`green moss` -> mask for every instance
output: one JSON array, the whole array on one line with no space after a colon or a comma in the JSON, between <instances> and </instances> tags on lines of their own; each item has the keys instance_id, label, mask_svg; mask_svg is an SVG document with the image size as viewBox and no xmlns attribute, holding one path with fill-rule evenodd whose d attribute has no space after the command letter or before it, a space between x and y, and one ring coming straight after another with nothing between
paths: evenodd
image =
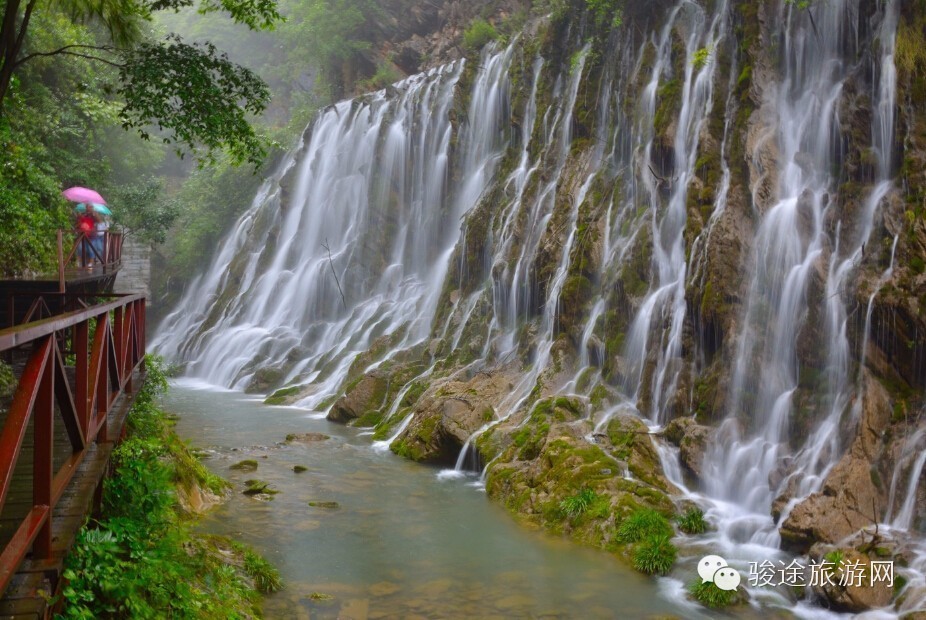
<instances>
[{"instance_id":1,"label":"green moss","mask_svg":"<svg viewBox=\"0 0 926 620\"><path fill-rule=\"evenodd\" d=\"M266 494L271 495L279 493L279 491L272 488L268 482L256 479L250 479L245 481L246 488L242 492L243 494L248 495Z\"/></svg>"},{"instance_id":2,"label":"green moss","mask_svg":"<svg viewBox=\"0 0 926 620\"><path fill-rule=\"evenodd\" d=\"M265 399L264 403L268 405L280 405L288 403L288 397L293 396L298 394L301 388L300 386L292 386L277 390Z\"/></svg>"},{"instance_id":3,"label":"green moss","mask_svg":"<svg viewBox=\"0 0 926 620\"><path fill-rule=\"evenodd\" d=\"M361 427L374 427L382 421L384 415L381 410L370 410L365 413L359 418L352 422L352 426Z\"/></svg>"},{"instance_id":4,"label":"green moss","mask_svg":"<svg viewBox=\"0 0 926 620\"><path fill-rule=\"evenodd\" d=\"M311 507L323 508L328 509L336 509L340 508L340 504L335 501L326 501L312 500L307 503Z\"/></svg>"},{"instance_id":5,"label":"green moss","mask_svg":"<svg viewBox=\"0 0 926 620\"><path fill-rule=\"evenodd\" d=\"M591 392L589 397L593 410L597 410L601 409L604 402L610 399L611 394L609 389L604 384L598 384Z\"/></svg>"},{"instance_id":6,"label":"green moss","mask_svg":"<svg viewBox=\"0 0 926 620\"><path fill-rule=\"evenodd\" d=\"M909 264L911 269L915 274L919 275L926 271L926 262L921 257L917 256L910 257Z\"/></svg>"},{"instance_id":7,"label":"green moss","mask_svg":"<svg viewBox=\"0 0 926 620\"><path fill-rule=\"evenodd\" d=\"M673 78L662 83L657 90L657 108L654 117L654 128L657 135L661 136L665 134L676 115L680 104L680 100L682 84L681 80L677 78Z\"/></svg>"},{"instance_id":8,"label":"green moss","mask_svg":"<svg viewBox=\"0 0 926 620\"><path fill-rule=\"evenodd\" d=\"M248 472L255 471L258 467L258 461L251 459L246 459L234 464L229 467L233 470L248 471Z\"/></svg>"}]
</instances>

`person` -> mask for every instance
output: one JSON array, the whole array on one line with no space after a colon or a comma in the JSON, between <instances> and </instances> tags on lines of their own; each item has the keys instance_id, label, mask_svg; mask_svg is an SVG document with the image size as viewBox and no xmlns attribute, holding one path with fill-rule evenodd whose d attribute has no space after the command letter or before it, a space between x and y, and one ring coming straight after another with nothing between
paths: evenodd
<instances>
[{"instance_id":1,"label":"person","mask_svg":"<svg viewBox=\"0 0 926 620\"><path fill-rule=\"evenodd\" d=\"M78 235L80 235L79 267L88 267L92 264L93 254L91 247L92 237L95 233L96 221L93 211L93 206L88 204L84 212L78 214L76 226Z\"/></svg>"},{"instance_id":2,"label":"person","mask_svg":"<svg viewBox=\"0 0 926 620\"><path fill-rule=\"evenodd\" d=\"M109 227L109 225L104 215L101 213L94 212L96 217L95 226L95 231L92 242L96 252L94 256L99 260L104 263L106 262L106 257L104 253L106 233Z\"/></svg>"}]
</instances>

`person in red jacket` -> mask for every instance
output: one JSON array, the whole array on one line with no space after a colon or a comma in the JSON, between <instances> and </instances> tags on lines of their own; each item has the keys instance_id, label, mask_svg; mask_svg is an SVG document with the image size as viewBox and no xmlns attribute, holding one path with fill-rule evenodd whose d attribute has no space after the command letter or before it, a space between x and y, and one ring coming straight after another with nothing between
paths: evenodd
<instances>
[{"instance_id":1,"label":"person in red jacket","mask_svg":"<svg viewBox=\"0 0 926 620\"><path fill-rule=\"evenodd\" d=\"M95 232L96 219L93 212L93 206L88 204L85 212L79 214L76 223L77 233L81 236L80 241L79 266L84 267L88 267L92 264L93 258L93 253L91 247L91 239Z\"/></svg>"}]
</instances>

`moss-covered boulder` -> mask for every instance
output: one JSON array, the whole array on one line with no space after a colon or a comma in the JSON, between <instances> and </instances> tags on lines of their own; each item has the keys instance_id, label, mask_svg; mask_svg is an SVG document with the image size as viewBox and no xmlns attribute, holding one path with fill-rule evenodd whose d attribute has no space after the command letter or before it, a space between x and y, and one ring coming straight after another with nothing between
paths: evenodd
<instances>
[{"instance_id":1,"label":"moss-covered boulder","mask_svg":"<svg viewBox=\"0 0 926 620\"><path fill-rule=\"evenodd\" d=\"M627 470L636 478L665 492L669 491L671 486L662 473L659 456L656 450L648 427L635 415L627 413L615 415L608 423L606 430L607 445L611 454L626 464Z\"/></svg>"},{"instance_id":2,"label":"moss-covered boulder","mask_svg":"<svg viewBox=\"0 0 926 620\"><path fill-rule=\"evenodd\" d=\"M288 434L286 437L286 442L310 443L325 441L331 437L322 433L312 432L308 433L295 434Z\"/></svg>"},{"instance_id":3,"label":"moss-covered boulder","mask_svg":"<svg viewBox=\"0 0 926 620\"><path fill-rule=\"evenodd\" d=\"M391 448L395 453L415 461L439 464L451 464L455 462L464 443L479 429L497 418L495 407L511 391L512 377L506 372L499 371L494 373L480 372L465 380L452 380L434 383L418 400L413 412L413 418L406 429L393 443Z\"/></svg>"},{"instance_id":4,"label":"moss-covered boulder","mask_svg":"<svg viewBox=\"0 0 926 620\"><path fill-rule=\"evenodd\" d=\"M301 396L304 389L300 386L289 386L275 391L264 400L264 404L271 405L289 405L295 403Z\"/></svg>"},{"instance_id":5,"label":"moss-covered boulder","mask_svg":"<svg viewBox=\"0 0 926 620\"><path fill-rule=\"evenodd\" d=\"M234 464L229 467L230 469L234 470L250 472L256 471L258 468L258 462L253 459L245 459Z\"/></svg>"},{"instance_id":6,"label":"moss-covered boulder","mask_svg":"<svg viewBox=\"0 0 926 620\"><path fill-rule=\"evenodd\" d=\"M347 423L363 416L371 411L380 411L386 404L390 379L383 373L374 371L361 376L348 385L344 395L333 404L326 418L334 422Z\"/></svg>"},{"instance_id":7,"label":"moss-covered boulder","mask_svg":"<svg viewBox=\"0 0 926 620\"><path fill-rule=\"evenodd\" d=\"M281 369L273 367L262 367L255 371L244 392L251 394L256 393L266 393L283 381L285 372Z\"/></svg>"},{"instance_id":8,"label":"moss-covered boulder","mask_svg":"<svg viewBox=\"0 0 926 620\"><path fill-rule=\"evenodd\" d=\"M615 544L614 535L617 526L632 513L644 508L654 510L668 517L674 514L674 507L668 495L660 489L642 481L623 477L621 463L600 446L588 443L584 437L589 429L584 424L554 423L544 430L541 423L535 419L545 437L536 456L525 460L524 446L515 441L490 465L486 485L488 495L504 504L508 509L556 533L566 533L583 542L600 547L610 547ZM571 515L567 509L583 493L594 493L595 501L579 515Z\"/></svg>"}]
</instances>

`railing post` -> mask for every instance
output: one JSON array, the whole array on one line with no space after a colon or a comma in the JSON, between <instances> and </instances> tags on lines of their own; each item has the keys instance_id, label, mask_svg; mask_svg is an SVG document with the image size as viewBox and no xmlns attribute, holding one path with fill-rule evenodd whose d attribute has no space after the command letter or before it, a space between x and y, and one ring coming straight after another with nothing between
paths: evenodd
<instances>
[{"instance_id":1,"label":"railing post","mask_svg":"<svg viewBox=\"0 0 926 620\"><path fill-rule=\"evenodd\" d=\"M78 419L85 437L89 437L90 429L90 413L92 396L89 387L89 337L88 321L84 320L74 326L75 371L76 387L76 407L78 415Z\"/></svg>"},{"instance_id":2,"label":"railing post","mask_svg":"<svg viewBox=\"0 0 926 620\"><path fill-rule=\"evenodd\" d=\"M65 292L64 258L63 253L63 231L59 228L57 231L57 256L58 268L59 290L60 294Z\"/></svg>"},{"instance_id":3,"label":"railing post","mask_svg":"<svg viewBox=\"0 0 926 620\"><path fill-rule=\"evenodd\" d=\"M93 425L100 424L99 430L96 436L98 442L108 441L106 420L108 413L110 401L109 372L109 359L110 341L112 334L107 313L98 317L97 329L104 329L102 343L100 372L98 382L96 387L97 393L96 397L97 411L93 419Z\"/></svg>"},{"instance_id":4,"label":"railing post","mask_svg":"<svg viewBox=\"0 0 926 620\"><path fill-rule=\"evenodd\" d=\"M34 412L33 493L33 506L49 506L48 516L38 533L32 545L35 558L44 559L51 556L52 501L53 455L54 434L53 430L54 412L54 372L57 361L55 335L48 336L51 342L38 392Z\"/></svg>"}]
</instances>

